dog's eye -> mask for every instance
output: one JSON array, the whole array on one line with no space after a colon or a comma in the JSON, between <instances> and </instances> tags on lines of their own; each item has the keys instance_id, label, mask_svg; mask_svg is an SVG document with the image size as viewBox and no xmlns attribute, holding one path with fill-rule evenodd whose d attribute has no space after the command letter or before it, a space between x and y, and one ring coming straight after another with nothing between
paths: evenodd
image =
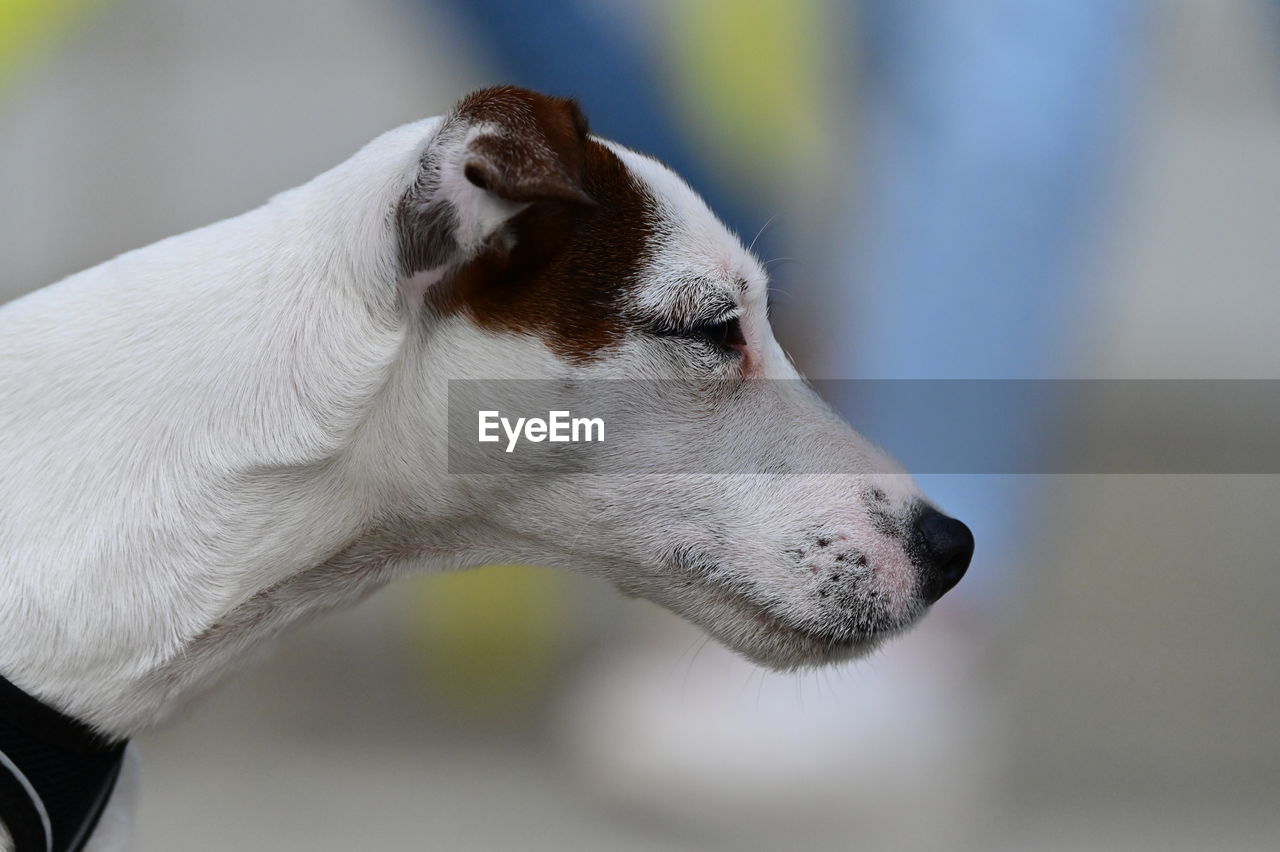
<instances>
[{"instance_id":1,"label":"dog's eye","mask_svg":"<svg viewBox=\"0 0 1280 852\"><path fill-rule=\"evenodd\" d=\"M689 329L689 335L706 341L719 348L729 350L737 350L745 346L745 339L742 332L740 321L737 316L724 320L700 324Z\"/></svg>"},{"instance_id":2,"label":"dog's eye","mask_svg":"<svg viewBox=\"0 0 1280 852\"><path fill-rule=\"evenodd\" d=\"M652 332L659 336L690 340L709 346L725 354L734 354L745 349L746 343L739 318L735 316L725 319L701 322L686 326L672 326L664 323L650 327Z\"/></svg>"}]
</instances>

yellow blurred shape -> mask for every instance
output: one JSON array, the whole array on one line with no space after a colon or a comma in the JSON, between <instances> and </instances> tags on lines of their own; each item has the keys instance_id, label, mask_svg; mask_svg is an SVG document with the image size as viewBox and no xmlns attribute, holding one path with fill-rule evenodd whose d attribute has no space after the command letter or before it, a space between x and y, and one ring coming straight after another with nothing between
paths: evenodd
<instances>
[{"instance_id":1,"label":"yellow blurred shape","mask_svg":"<svg viewBox=\"0 0 1280 852\"><path fill-rule=\"evenodd\" d=\"M422 577L411 585L414 638L428 686L446 708L464 718L486 722L504 721L525 711L547 691L569 633L570 612L567 576L551 569L517 565L502 565Z\"/></svg>"},{"instance_id":2,"label":"yellow blurred shape","mask_svg":"<svg viewBox=\"0 0 1280 852\"><path fill-rule=\"evenodd\" d=\"M825 128L821 122L825 95L823 69L827 67L823 53L827 38L828 4L815 0L706 0L678 2L667 4L672 65L680 72L673 82L692 127L717 153L734 158L733 168L742 171L768 166L759 177L768 180L780 164L805 165L821 154Z\"/></svg>"},{"instance_id":3,"label":"yellow blurred shape","mask_svg":"<svg viewBox=\"0 0 1280 852\"><path fill-rule=\"evenodd\" d=\"M33 62L50 50L78 24L87 18L89 12L103 4L103 0L0 0L0 94L10 85L23 67Z\"/></svg>"}]
</instances>

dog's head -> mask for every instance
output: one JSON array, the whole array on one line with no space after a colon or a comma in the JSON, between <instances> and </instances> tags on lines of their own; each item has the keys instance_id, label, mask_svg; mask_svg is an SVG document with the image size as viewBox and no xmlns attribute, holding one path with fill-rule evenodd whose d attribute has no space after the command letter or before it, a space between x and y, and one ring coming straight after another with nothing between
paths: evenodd
<instances>
[{"instance_id":1,"label":"dog's head","mask_svg":"<svg viewBox=\"0 0 1280 852\"><path fill-rule=\"evenodd\" d=\"M632 418L627 438L601 444L596 455L614 463L605 474L449 475L444 495L459 529L475 529L511 545L493 557L557 562L607 576L626 592L652 599L688 617L740 652L773 667L792 667L851 657L908 626L961 578L973 552L969 529L927 504L909 476L838 418L803 383L771 333L766 304L767 278L761 265L679 177L652 159L591 135L576 103L506 87L479 91L460 102L425 142L394 214L404 303L419 324L423 382L452 378L542 378L567 383L635 380L631 399L613 397L613 415ZM643 410L662 414L643 427Z\"/></svg>"}]
</instances>

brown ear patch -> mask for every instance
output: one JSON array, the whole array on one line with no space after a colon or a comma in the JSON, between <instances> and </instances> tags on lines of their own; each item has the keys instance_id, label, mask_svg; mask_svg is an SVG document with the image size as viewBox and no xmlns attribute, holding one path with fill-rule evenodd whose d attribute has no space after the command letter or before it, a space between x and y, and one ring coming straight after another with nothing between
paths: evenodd
<instances>
[{"instance_id":1,"label":"brown ear patch","mask_svg":"<svg viewBox=\"0 0 1280 852\"><path fill-rule=\"evenodd\" d=\"M654 202L613 152L598 142L589 141L584 151L582 186L595 202L592 206L554 201L533 204L510 222L511 245L494 245L428 295L430 303L443 313L463 313L484 329L538 336L555 353L577 362L589 361L620 341L627 331L626 299L647 263L656 223Z\"/></svg>"},{"instance_id":2,"label":"brown ear patch","mask_svg":"<svg viewBox=\"0 0 1280 852\"><path fill-rule=\"evenodd\" d=\"M625 298L647 263L650 242L656 230L656 204L612 150L589 137L586 119L573 101L502 86L475 93L462 100L453 115L469 124L495 124L500 132L479 137L469 150L482 153L467 160L464 174L470 183L508 200L528 203L484 249L426 292L427 303L439 314L464 314L483 329L539 336L555 353L574 361L589 361L622 338L626 331ZM429 241L429 253L437 256L441 245Z\"/></svg>"},{"instance_id":3,"label":"brown ear patch","mask_svg":"<svg viewBox=\"0 0 1280 852\"><path fill-rule=\"evenodd\" d=\"M575 102L510 87L497 87L479 91L463 99L447 117L423 151L416 179L399 200L395 213L402 273L409 277L417 272L445 267L474 252L476 234L461 223L457 199L442 196L446 169L458 171L471 184L499 199L519 203L558 201L589 205L594 203L582 186L584 150L589 141L587 122Z\"/></svg>"},{"instance_id":4,"label":"brown ear patch","mask_svg":"<svg viewBox=\"0 0 1280 852\"><path fill-rule=\"evenodd\" d=\"M547 96L514 87L496 87L475 92L463 99L454 110L455 117L470 124L488 124L495 128L495 134L481 137L472 144L463 174L471 183L502 198L517 202L557 200L591 204L593 199L582 189L583 155L589 132L587 120L574 100Z\"/></svg>"}]
</instances>

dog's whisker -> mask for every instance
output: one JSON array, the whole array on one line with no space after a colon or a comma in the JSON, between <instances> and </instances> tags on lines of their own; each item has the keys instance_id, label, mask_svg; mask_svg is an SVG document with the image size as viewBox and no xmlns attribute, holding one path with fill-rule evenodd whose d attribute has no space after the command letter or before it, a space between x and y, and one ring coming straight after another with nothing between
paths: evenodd
<instances>
[{"instance_id":1,"label":"dog's whisker","mask_svg":"<svg viewBox=\"0 0 1280 852\"><path fill-rule=\"evenodd\" d=\"M607 504L597 512L587 518L577 531L569 546L567 551L570 556L575 556L577 553L576 546L577 542L589 526L601 518L605 513L614 508L613 504Z\"/></svg>"},{"instance_id":2,"label":"dog's whisker","mask_svg":"<svg viewBox=\"0 0 1280 852\"><path fill-rule=\"evenodd\" d=\"M808 265L803 260L791 257L779 257L764 261L763 263L766 268L777 263L794 263L803 267Z\"/></svg>"},{"instance_id":3,"label":"dog's whisker","mask_svg":"<svg viewBox=\"0 0 1280 852\"><path fill-rule=\"evenodd\" d=\"M687 690L689 678L700 654L711 641L710 635L706 635L701 639L689 660L682 682L682 694Z\"/></svg>"},{"instance_id":4,"label":"dog's whisker","mask_svg":"<svg viewBox=\"0 0 1280 852\"><path fill-rule=\"evenodd\" d=\"M781 211L771 216L760 228L748 247L748 252L753 251L757 242L764 233L781 214Z\"/></svg>"}]
</instances>

